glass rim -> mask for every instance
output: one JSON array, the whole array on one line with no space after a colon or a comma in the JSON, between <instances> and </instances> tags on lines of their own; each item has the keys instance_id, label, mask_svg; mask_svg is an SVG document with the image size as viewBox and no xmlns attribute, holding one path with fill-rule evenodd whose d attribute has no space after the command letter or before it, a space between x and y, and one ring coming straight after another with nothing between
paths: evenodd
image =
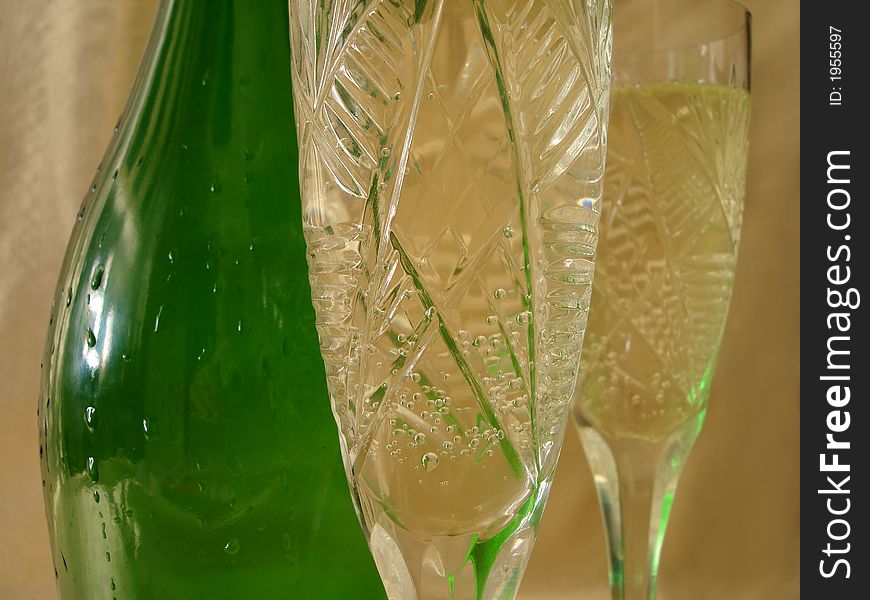
<instances>
[{"instance_id":1,"label":"glass rim","mask_svg":"<svg viewBox=\"0 0 870 600\"><path fill-rule=\"evenodd\" d=\"M694 43L678 44L659 48L649 45L631 48L629 54L641 52L647 55L657 55L683 51L711 44L724 42L744 34L749 38L751 33L752 12L738 0L710 0L708 4L730 11L736 17L740 18L739 23L733 29L729 28L727 32L706 37ZM614 38L618 33L615 19L614 21ZM655 3L663 0L654 0ZM751 44L748 38L746 43ZM615 42L614 47L618 47Z\"/></svg>"}]
</instances>

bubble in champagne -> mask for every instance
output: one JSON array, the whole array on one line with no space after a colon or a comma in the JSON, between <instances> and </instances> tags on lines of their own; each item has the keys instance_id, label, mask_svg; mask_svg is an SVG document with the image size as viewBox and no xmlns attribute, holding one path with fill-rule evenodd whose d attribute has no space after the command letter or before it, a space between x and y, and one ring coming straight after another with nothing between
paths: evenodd
<instances>
[{"instance_id":1,"label":"bubble in champagne","mask_svg":"<svg viewBox=\"0 0 870 600\"><path fill-rule=\"evenodd\" d=\"M437 466L439 461L439 457L433 452L428 452L422 456L422 463L423 467L426 472L430 472L434 470Z\"/></svg>"}]
</instances>

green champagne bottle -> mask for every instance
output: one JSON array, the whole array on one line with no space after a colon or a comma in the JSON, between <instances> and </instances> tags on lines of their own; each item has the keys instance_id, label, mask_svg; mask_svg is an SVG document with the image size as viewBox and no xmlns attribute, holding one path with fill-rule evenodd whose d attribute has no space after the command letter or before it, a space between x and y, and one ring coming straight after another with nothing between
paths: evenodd
<instances>
[{"instance_id":1,"label":"green champagne bottle","mask_svg":"<svg viewBox=\"0 0 870 600\"><path fill-rule=\"evenodd\" d=\"M66 255L52 310L39 403L40 449L47 514L60 595L67 600L345 598L385 597L351 504L335 438L310 301L301 224L291 92L287 0L163 0L127 108L78 217Z\"/></svg>"}]
</instances>

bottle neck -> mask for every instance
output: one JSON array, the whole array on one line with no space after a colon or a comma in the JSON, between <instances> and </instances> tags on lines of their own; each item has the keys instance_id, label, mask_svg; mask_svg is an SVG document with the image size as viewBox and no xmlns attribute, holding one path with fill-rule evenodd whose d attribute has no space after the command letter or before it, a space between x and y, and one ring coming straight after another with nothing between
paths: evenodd
<instances>
[{"instance_id":1,"label":"bottle neck","mask_svg":"<svg viewBox=\"0 0 870 600\"><path fill-rule=\"evenodd\" d=\"M292 98L289 84L284 98L286 109L267 115L262 104L264 97L274 102L276 81L288 81L289 63L288 6L286 0L259 0L252 2L233 0L162 0L134 87L122 121L121 146L130 161L139 156L183 152L195 146L219 149L238 139L240 132L266 131L292 124Z\"/></svg>"}]
</instances>

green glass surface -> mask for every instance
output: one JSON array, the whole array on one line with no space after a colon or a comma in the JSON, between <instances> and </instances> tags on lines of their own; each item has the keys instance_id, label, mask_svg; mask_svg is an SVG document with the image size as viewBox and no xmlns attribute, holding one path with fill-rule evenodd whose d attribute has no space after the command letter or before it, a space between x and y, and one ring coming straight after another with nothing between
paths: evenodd
<instances>
[{"instance_id":1,"label":"green glass surface","mask_svg":"<svg viewBox=\"0 0 870 600\"><path fill-rule=\"evenodd\" d=\"M44 492L59 590L63 599L159 599L384 598L384 593L351 505L337 446L311 308L302 235L292 108L286 0L164 0L127 107L75 224L53 305L38 408Z\"/></svg>"}]
</instances>

